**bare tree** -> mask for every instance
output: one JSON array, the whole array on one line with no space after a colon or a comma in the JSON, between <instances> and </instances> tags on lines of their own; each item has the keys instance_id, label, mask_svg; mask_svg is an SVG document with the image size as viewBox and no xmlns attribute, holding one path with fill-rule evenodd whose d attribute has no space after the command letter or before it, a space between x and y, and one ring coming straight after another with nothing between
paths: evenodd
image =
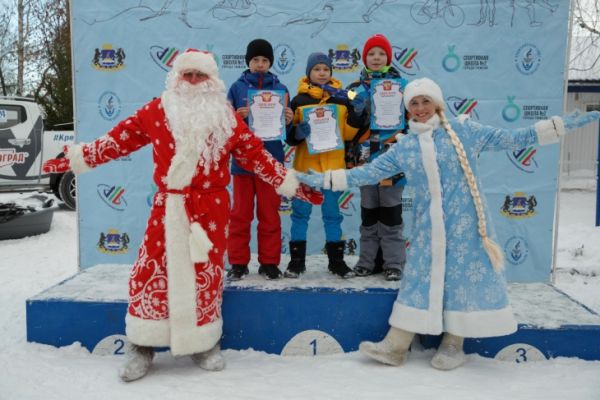
<instances>
[{"instance_id":1,"label":"bare tree","mask_svg":"<svg viewBox=\"0 0 600 400\"><path fill-rule=\"evenodd\" d=\"M6 5L3 11L0 15L0 88L2 95L6 96L10 94L14 93L14 88L12 76L14 75L15 55L13 44L13 18L14 10L10 5Z\"/></svg>"},{"instance_id":2,"label":"bare tree","mask_svg":"<svg viewBox=\"0 0 600 400\"><path fill-rule=\"evenodd\" d=\"M574 0L573 5L573 30L571 39L570 70L570 76L579 77L587 77L587 79L600 79L600 0Z\"/></svg>"}]
</instances>

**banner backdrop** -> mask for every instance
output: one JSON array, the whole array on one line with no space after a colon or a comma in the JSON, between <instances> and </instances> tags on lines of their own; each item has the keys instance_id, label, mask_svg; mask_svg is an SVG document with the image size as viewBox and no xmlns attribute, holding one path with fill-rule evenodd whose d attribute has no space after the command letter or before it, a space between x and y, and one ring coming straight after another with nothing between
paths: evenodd
<instances>
[{"instance_id":1,"label":"banner backdrop","mask_svg":"<svg viewBox=\"0 0 600 400\"><path fill-rule=\"evenodd\" d=\"M485 124L509 128L526 126L562 112L569 8L569 1L430 0L426 1L394 0L310 0L299 2L268 0L253 1L121 0L101 1L71 0L76 100L76 129L78 142L90 142L162 92L166 74L178 52L191 47L212 51L219 65L222 77L229 87L246 67L244 57L248 41L263 37L273 44L275 59L272 70L295 96L298 81L304 74L308 54L321 50L332 58L334 75L346 85L357 79L362 65L361 54L364 41L373 33L384 33L393 44L393 64L408 81L424 76L436 80L443 88L449 117L464 113ZM505 250L509 281L549 281L552 260L553 226L558 167L559 145L541 148L534 146L513 152L488 153L481 157L483 187L501 247ZM102 263L133 263L142 237L155 187L151 180L152 165L149 147L79 177L80 268ZM347 253L358 253L360 214L359 191L351 190L340 197ZM323 251L325 240L319 207L313 208L308 243L309 254ZM288 252L290 202L284 199L280 211L283 217L283 252ZM411 211L410 185L405 192L404 207L407 214ZM288 163L293 157L293 148L286 147ZM411 227L405 227L409 241Z\"/></svg>"}]
</instances>

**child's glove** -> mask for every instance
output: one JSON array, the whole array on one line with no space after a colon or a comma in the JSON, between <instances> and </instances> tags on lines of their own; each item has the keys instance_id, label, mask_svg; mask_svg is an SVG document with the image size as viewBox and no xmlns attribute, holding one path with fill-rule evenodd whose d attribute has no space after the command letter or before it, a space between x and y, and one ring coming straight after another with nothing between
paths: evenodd
<instances>
[{"instance_id":1,"label":"child's glove","mask_svg":"<svg viewBox=\"0 0 600 400\"><path fill-rule=\"evenodd\" d=\"M324 174L315 171L310 168L307 173L303 173L299 172L296 175L299 181L311 187L318 188L322 188L324 184Z\"/></svg>"},{"instance_id":2,"label":"child's glove","mask_svg":"<svg viewBox=\"0 0 600 400\"><path fill-rule=\"evenodd\" d=\"M563 117L562 118L564 125L565 129L569 130L572 129L579 128L592 122L600 119L600 111L594 111L590 112L582 113L578 110L576 110L571 113Z\"/></svg>"},{"instance_id":3,"label":"child's glove","mask_svg":"<svg viewBox=\"0 0 600 400\"><path fill-rule=\"evenodd\" d=\"M307 184L301 183L295 193L295 197L299 199L307 202L314 205L321 205L324 200L323 194L319 191L312 188ZM298 173L298 179L300 174Z\"/></svg>"},{"instance_id":4,"label":"child's glove","mask_svg":"<svg viewBox=\"0 0 600 400\"><path fill-rule=\"evenodd\" d=\"M367 106L367 105L369 101L369 93L365 91L364 91L360 93L352 100L351 105L354 110L357 114L362 114Z\"/></svg>"},{"instance_id":5,"label":"child's glove","mask_svg":"<svg viewBox=\"0 0 600 400\"><path fill-rule=\"evenodd\" d=\"M310 135L311 129L309 123L305 121L303 121L295 127L295 139L301 141L299 140L304 140L306 137Z\"/></svg>"},{"instance_id":6,"label":"child's glove","mask_svg":"<svg viewBox=\"0 0 600 400\"><path fill-rule=\"evenodd\" d=\"M50 159L45 162L42 167L42 171L45 173L55 174L64 173L71 169L69 159L65 157L68 151L68 146L64 146L63 149L64 155L54 159Z\"/></svg>"}]
</instances>

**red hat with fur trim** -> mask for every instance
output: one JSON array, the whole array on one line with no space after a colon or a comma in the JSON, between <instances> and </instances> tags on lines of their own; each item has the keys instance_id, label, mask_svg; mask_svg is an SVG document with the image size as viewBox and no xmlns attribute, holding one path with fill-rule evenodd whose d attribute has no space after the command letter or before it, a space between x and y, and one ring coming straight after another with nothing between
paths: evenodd
<instances>
[{"instance_id":1,"label":"red hat with fur trim","mask_svg":"<svg viewBox=\"0 0 600 400\"><path fill-rule=\"evenodd\" d=\"M205 73L211 77L218 77L218 67L216 62L212 53L191 48L190 48L179 54L174 61L172 70L178 73L190 70L196 70Z\"/></svg>"},{"instance_id":2,"label":"red hat with fur trim","mask_svg":"<svg viewBox=\"0 0 600 400\"><path fill-rule=\"evenodd\" d=\"M392 48L390 43L388 39L382 34L375 34L368 38L364 45L362 55L362 59L365 66L366 64L366 56L370 49L374 47L378 47L382 48L385 52L387 56L387 61L386 65L390 65L392 61Z\"/></svg>"}]
</instances>

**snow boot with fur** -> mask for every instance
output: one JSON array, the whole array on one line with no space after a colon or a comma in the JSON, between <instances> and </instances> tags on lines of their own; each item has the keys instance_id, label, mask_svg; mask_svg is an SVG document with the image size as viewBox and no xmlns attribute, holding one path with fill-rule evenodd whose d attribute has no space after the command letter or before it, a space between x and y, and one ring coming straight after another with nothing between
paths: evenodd
<instances>
[{"instance_id":1,"label":"snow boot with fur","mask_svg":"<svg viewBox=\"0 0 600 400\"><path fill-rule=\"evenodd\" d=\"M151 366L154 355L154 350L152 347L140 346L130 344L129 348L126 354L126 361L122 368L119 371L119 376L123 382L130 382L144 377L147 373Z\"/></svg>"},{"instance_id":2,"label":"snow boot with fur","mask_svg":"<svg viewBox=\"0 0 600 400\"><path fill-rule=\"evenodd\" d=\"M436 353L431 361L431 365L435 368L441 370L452 370L464 364L466 360L466 357L463 348L464 338L447 333L445 333Z\"/></svg>"},{"instance_id":3,"label":"snow boot with fur","mask_svg":"<svg viewBox=\"0 0 600 400\"><path fill-rule=\"evenodd\" d=\"M220 350L220 343L217 343L213 348L205 352L192 354L190 357L195 364L199 367L205 370L210 371L222 371L225 367L225 360Z\"/></svg>"},{"instance_id":4,"label":"snow boot with fur","mask_svg":"<svg viewBox=\"0 0 600 400\"><path fill-rule=\"evenodd\" d=\"M379 342L368 342L370 341L361 342L359 346L359 351L364 354L384 364L395 366L400 366L406 362L408 355L408 350L415 334L411 332L405 331L391 326L390 329L383 340Z\"/></svg>"}]
</instances>

